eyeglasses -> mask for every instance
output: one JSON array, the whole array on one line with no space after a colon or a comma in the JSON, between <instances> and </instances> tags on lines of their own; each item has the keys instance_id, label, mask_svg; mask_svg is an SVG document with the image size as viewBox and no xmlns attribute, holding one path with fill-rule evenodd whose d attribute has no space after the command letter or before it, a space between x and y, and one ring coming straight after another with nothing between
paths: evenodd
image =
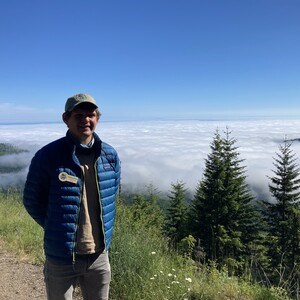
<instances>
[{"instance_id":1,"label":"eyeglasses","mask_svg":"<svg viewBox=\"0 0 300 300\"><path fill-rule=\"evenodd\" d=\"M85 118L92 119L97 118L97 116L96 112L74 112L73 115L75 119L80 120L87 119Z\"/></svg>"}]
</instances>

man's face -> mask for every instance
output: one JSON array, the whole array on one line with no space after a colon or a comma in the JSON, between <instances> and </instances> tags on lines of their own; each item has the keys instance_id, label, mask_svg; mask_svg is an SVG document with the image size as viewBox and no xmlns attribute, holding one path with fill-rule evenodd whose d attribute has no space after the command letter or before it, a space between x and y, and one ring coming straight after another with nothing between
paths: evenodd
<instances>
[{"instance_id":1,"label":"man's face","mask_svg":"<svg viewBox=\"0 0 300 300\"><path fill-rule=\"evenodd\" d=\"M83 144L85 144L89 143L92 139L93 133L98 123L98 116L95 108L75 108L72 112L70 117L68 119L64 113L63 118L64 121L67 125L71 134Z\"/></svg>"}]
</instances>

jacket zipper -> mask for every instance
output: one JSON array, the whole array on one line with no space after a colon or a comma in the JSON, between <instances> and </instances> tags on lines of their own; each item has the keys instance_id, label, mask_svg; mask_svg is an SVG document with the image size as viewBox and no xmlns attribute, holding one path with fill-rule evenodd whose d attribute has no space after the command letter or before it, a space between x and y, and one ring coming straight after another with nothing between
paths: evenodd
<instances>
[{"instance_id":1,"label":"jacket zipper","mask_svg":"<svg viewBox=\"0 0 300 300\"><path fill-rule=\"evenodd\" d=\"M97 170L97 163L100 158L100 156L96 161L94 165L95 176L96 184L98 192L99 199L100 215L101 224L102 228L103 238L104 245L104 249L106 249L106 235L104 227L103 215L103 211L101 197L99 185L99 178Z\"/></svg>"},{"instance_id":2,"label":"jacket zipper","mask_svg":"<svg viewBox=\"0 0 300 300\"><path fill-rule=\"evenodd\" d=\"M80 194L79 207L76 220L75 229L75 233L73 245L72 254L72 260L73 266L75 263L75 250L76 246L77 238L79 223L79 219L81 207L82 198L83 194L84 181L84 177L83 172L81 167L80 166L81 172L81 179Z\"/></svg>"}]
</instances>

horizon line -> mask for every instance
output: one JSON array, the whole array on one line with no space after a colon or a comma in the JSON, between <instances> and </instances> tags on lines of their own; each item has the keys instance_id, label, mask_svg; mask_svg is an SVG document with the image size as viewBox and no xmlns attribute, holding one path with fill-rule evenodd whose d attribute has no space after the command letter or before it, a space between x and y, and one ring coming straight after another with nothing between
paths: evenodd
<instances>
[{"instance_id":1,"label":"horizon line","mask_svg":"<svg viewBox=\"0 0 300 300\"><path fill-rule=\"evenodd\" d=\"M230 116L232 117L224 116L225 117L197 118L154 118L138 119L140 118L132 119L118 119L120 120L112 119L108 120L106 119L102 119L99 121L104 123L131 122L158 122L181 121L199 121L203 122L226 121L238 121L261 120L300 120L300 116L284 116L266 115L264 116ZM47 124L64 124L60 119L56 121L20 121L0 122L0 126L9 125L24 125Z\"/></svg>"}]
</instances>

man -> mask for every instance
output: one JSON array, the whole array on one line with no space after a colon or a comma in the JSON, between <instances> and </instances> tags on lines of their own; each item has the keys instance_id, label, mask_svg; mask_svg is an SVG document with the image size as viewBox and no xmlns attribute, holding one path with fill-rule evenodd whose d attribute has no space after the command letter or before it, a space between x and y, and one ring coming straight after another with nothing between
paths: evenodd
<instances>
[{"instance_id":1,"label":"man","mask_svg":"<svg viewBox=\"0 0 300 300\"><path fill-rule=\"evenodd\" d=\"M48 300L71 300L74 288L79 281L84 299L95 300L104 300L108 299L110 281L111 277L108 253L112 235L115 212L115 201L120 181L120 163L116 151L109 145L101 141L95 131L100 115L95 99L91 96L86 94L77 94L67 99L62 117L68 128L66 136L45 146L36 153L32 160L24 189L24 206L33 219L44 228L44 250L46 258L44 269L44 275Z\"/></svg>"}]
</instances>

